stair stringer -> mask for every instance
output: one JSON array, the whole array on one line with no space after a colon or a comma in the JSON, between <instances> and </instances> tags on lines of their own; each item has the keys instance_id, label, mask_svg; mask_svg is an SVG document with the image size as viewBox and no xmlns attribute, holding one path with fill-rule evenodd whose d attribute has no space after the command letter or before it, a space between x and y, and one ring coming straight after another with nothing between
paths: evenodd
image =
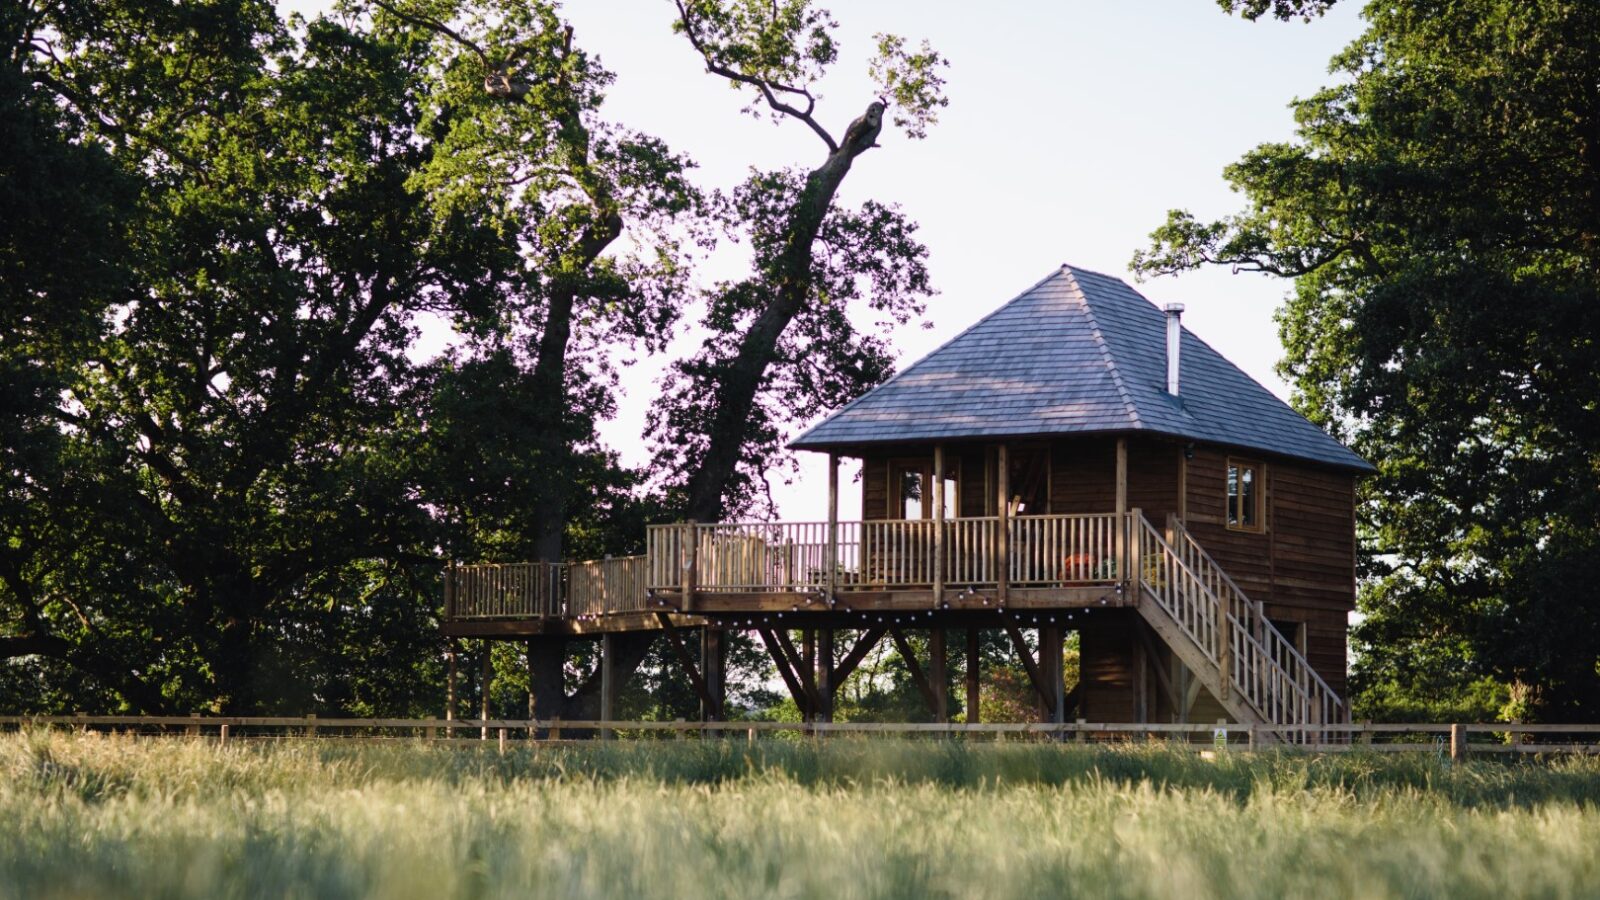
<instances>
[{"instance_id":1,"label":"stair stringer","mask_svg":"<svg viewBox=\"0 0 1600 900\"><path fill-rule=\"evenodd\" d=\"M1254 708L1240 699L1236 692L1223 689L1221 671L1182 630L1178 624L1161 606L1154 596L1144 595L1135 606L1142 618L1207 690L1238 723L1249 725L1271 725Z\"/></svg>"}]
</instances>

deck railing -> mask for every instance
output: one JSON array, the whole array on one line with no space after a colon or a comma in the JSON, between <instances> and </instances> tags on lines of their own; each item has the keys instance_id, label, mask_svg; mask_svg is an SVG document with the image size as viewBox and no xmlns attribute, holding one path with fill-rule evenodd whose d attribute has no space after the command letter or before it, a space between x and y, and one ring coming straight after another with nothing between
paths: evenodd
<instances>
[{"instance_id":1,"label":"deck railing","mask_svg":"<svg viewBox=\"0 0 1600 900\"><path fill-rule=\"evenodd\" d=\"M637 556L578 562L452 565L446 569L445 592L445 619L516 619L583 616L647 610L646 557Z\"/></svg>"},{"instance_id":2,"label":"deck railing","mask_svg":"<svg viewBox=\"0 0 1600 900\"><path fill-rule=\"evenodd\" d=\"M559 614L562 593L563 565L547 563L512 563L508 564L481 564L449 567L446 571L445 593L447 618L536 618Z\"/></svg>"},{"instance_id":3,"label":"deck railing","mask_svg":"<svg viewBox=\"0 0 1600 900\"><path fill-rule=\"evenodd\" d=\"M831 560L827 522L680 524L648 527L648 586L652 589L681 590L689 573L696 592L758 592L813 591L832 585L837 590L926 589L938 584L964 588L995 587L1003 566L1011 585L1030 586L1117 581L1123 518L1114 514L1025 516L1008 519L1007 563L1000 560L999 517L946 519L937 519L838 521Z\"/></svg>"},{"instance_id":4,"label":"deck railing","mask_svg":"<svg viewBox=\"0 0 1600 900\"><path fill-rule=\"evenodd\" d=\"M646 557L634 556L572 563L567 564L566 601L566 615L571 616L587 616L615 613L647 611L648 606L646 584Z\"/></svg>"},{"instance_id":5,"label":"deck railing","mask_svg":"<svg viewBox=\"0 0 1600 900\"><path fill-rule=\"evenodd\" d=\"M1117 562L1124 517L1113 514L1092 514L1088 515L1045 515L1017 517L1009 520L1010 584L1022 586L1082 582L1116 581L1118 577Z\"/></svg>"}]
</instances>

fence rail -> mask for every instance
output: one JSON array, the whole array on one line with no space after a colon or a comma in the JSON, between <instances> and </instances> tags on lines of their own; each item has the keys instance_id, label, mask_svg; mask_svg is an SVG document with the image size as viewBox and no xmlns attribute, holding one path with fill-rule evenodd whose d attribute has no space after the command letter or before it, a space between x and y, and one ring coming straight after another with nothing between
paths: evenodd
<instances>
[{"instance_id":1,"label":"fence rail","mask_svg":"<svg viewBox=\"0 0 1600 900\"><path fill-rule=\"evenodd\" d=\"M1292 749L1330 753L1367 752L1450 752L1455 756L1484 753L1505 754L1600 753L1600 724L1442 723L1334 723L1307 725L1250 725L1227 723L1104 723L1083 721L1060 723L895 723L738 721L734 722L501 719L451 719L206 716L0 716L0 730L59 727L92 731L118 730L151 736L205 737L222 739L308 737L342 737L366 739L388 736L449 738L459 732L476 732L476 738L570 740L613 734L755 737L759 735L802 734L820 737L858 735L1009 737L1103 743L1170 741L1175 747L1195 749L1253 749L1270 745L1257 739L1288 732L1324 736L1323 743L1296 743ZM1487 740L1471 741L1473 734Z\"/></svg>"}]
</instances>

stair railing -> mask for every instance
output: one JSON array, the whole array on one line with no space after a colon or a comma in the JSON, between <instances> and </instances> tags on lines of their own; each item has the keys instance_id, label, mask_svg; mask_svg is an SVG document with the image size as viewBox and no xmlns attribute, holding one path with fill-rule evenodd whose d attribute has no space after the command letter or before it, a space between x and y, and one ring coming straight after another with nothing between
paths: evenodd
<instances>
[{"instance_id":1,"label":"stair railing","mask_svg":"<svg viewBox=\"0 0 1600 900\"><path fill-rule=\"evenodd\" d=\"M1343 724L1347 716L1345 703L1309 663L1297 647L1265 616L1263 604L1251 600L1174 516L1168 523L1173 535L1172 547L1225 605L1238 631L1233 640L1233 671L1229 680L1259 709L1274 711L1289 718L1274 720L1284 724Z\"/></svg>"},{"instance_id":2,"label":"stair railing","mask_svg":"<svg viewBox=\"0 0 1600 900\"><path fill-rule=\"evenodd\" d=\"M1136 573L1141 589L1155 599L1217 670L1224 700L1234 693L1270 724L1303 726L1282 736L1293 742L1317 742L1320 736L1307 726L1344 721L1344 704L1301 654L1264 616L1261 605L1252 601L1176 521L1171 522L1171 543L1139 513L1133 523Z\"/></svg>"}]
</instances>

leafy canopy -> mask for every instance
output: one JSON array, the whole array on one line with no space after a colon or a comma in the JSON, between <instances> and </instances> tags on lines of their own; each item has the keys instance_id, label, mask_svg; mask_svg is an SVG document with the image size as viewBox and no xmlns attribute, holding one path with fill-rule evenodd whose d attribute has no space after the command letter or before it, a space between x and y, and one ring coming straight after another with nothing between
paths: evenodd
<instances>
[{"instance_id":1,"label":"leafy canopy","mask_svg":"<svg viewBox=\"0 0 1600 900\"><path fill-rule=\"evenodd\" d=\"M1381 473L1366 488L1364 622L1358 630L1358 684L1466 685L1482 675L1513 685L1552 715L1600 715L1600 529L1600 380L1594 375L1600 338L1600 7L1587 2L1401 0L1367 7L1368 31L1333 61L1341 82L1295 104L1298 137L1292 142L1259 146L1224 173L1247 202L1242 212L1210 223L1175 210L1133 264L1147 275L1217 264L1294 278L1294 291L1278 319L1288 355L1282 366L1304 412L1349 437Z\"/></svg>"}]
</instances>

